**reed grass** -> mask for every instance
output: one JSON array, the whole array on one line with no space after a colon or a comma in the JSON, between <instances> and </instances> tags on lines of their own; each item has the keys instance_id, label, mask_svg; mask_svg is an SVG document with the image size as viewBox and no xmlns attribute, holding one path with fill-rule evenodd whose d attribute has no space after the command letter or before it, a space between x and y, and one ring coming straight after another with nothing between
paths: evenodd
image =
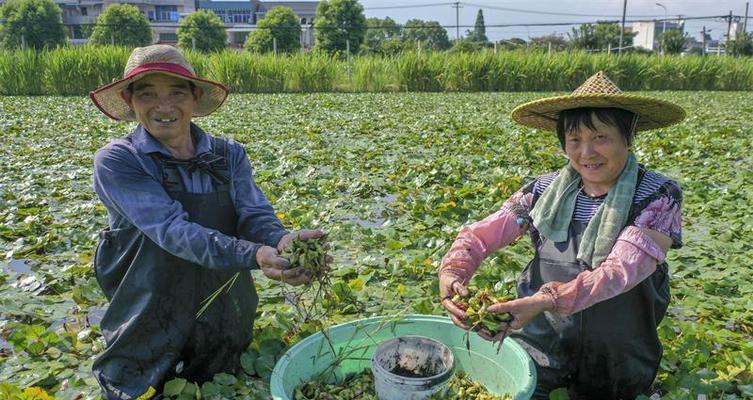
<instances>
[{"instance_id":1,"label":"reed grass","mask_svg":"<svg viewBox=\"0 0 753 400\"><path fill-rule=\"evenodd\" d=\"M222 82L236 93L317 92L342 91L367 92L404 91L432 92L497 91L570 91L594 73L602 69L624 90L753 90L753 58L737 58L713 55L705 56L660 56L636 54L614 55L579 52L555 53L522 50L501 52L487 50L473 53L427 52L411 51L388 57L370 56L353 57L349 65L347 58L332 56L317 52L282 55L263 55L232 50L209 54L196 53L189 50L185 53L198 75ZM85 95L91 90L121 76L130 48L83 46L38 51L30 50L0 50L0 95Z\"/></svg>"}]
</instances>

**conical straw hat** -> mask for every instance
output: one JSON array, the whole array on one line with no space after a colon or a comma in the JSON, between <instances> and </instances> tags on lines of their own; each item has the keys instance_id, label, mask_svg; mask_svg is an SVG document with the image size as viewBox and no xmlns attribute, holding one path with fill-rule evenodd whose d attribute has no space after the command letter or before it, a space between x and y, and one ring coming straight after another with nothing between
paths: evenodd
<instances>
[{"instance_id":1,"label":"conical straw hat","mask_svg":"<svg viewBox=\"0 0 753 400\"><path fill-rule=\"evenodd\" d=\"M512 111L512 118L519 123L532 127L550 131L555 131L560 112L565 110L581 108L618 108L627 110L637 114L638 118L635 131L643 131L672 125L684 119L686 114L683 108L673 103L667 101L644 96L625 94L609 79L602 70L588 79L569 95L551 97L537 100L520 105Z\"/></svg>"},{"instance_id":2,"label":"conical straw hat","mask_svg":"<svg viewBox=\"0 0 753 400\"><path fill-rule=\"evenodd\" d=\"M193 116L203 116L208 115L217 109L227 98L229 91L224 85L216 82L196 77L193 67L177 49L168 45L153 45L145 47L138 47L133 50L124 69L123 78L90 92L90 96L94 103L104 114L116 120L135 120L135 115L121 95L129 84L148 75L159 73L173 76L190 81L203 90L203 94L194 110Z\"/></svg>"}]
</instances>

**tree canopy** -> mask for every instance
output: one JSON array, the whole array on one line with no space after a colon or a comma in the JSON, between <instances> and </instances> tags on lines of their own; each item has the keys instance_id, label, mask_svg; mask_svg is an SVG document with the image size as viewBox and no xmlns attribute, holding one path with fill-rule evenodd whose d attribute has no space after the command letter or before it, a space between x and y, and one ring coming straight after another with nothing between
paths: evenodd
<instances>
[{"instance_id":1,"label":"tree canopy","mask_svg":"<svg viewBox=\"0 0 753 400\"><path fill-rule=\"evenodd\" d=\"M753 33L743 32L736 35L735 39L727 41L725 45L725 50L729 52L732 56L749 56L753 55Z\"/></svg>"},{"instance_id":2,"label":"tree canopy","mask_svg":"<svg viewBox=\"0 0 753 400\"><path fill-rule=\"evenodd\" d=\"M194 48L194 42L196 50L204 52L219 51L225 48L227 43L228 37L222 20L210 10L203 9L190 14L181 21L177 30L178 42L178 46L184 48Z\"/></svg>"},{"instance_id":3,"label":"tree canopy","mask_svg":"<svg viewBox=\"0 0 753 400\"><path fill-rule=\"evenodd\" d=\"M366 19L363 13L363 8L357 0L322 0L318 5L314 23L314 32L316 40L316 47L329 53L340 52L345 52L349 43L351 53L357 53L365 37L367 29Z\"/></svg>"},{"instance_id":4,"label":"tree canopy","mask_svg":"<svg viewBox=\"0 0 753 400\"><path fill-rule=\"evenodd\" d=\"M0 25L0 46L7 48L17 48L25 46L36 49L54 47L65 44L66 38L66 32L62 22L60 7L52 0L9 0L4 4L0 4L0 20L4 21Z\"/></svg>"},{"instance_id":5,"label":"tree canopy","mask_svg":"<svg viewBox=\"0 0 753 400\"><path fill-rule=\"evenodd\" d=\"M110 44L131 47L145 46L152 43L152 30L147 19L139 10L135 5L127 4L111 4L97 17L95 25L90 38L90 43L100 45L106 45Z\"/></svg>"},{"instance_id":6,"label":"tree canopy","mask_svg":"<svg viewBox=\"0 0 753 400\"><path fill-rule=\"evenodd\" d=\"M407 21L403 29L402 38L409 41L420 41L422 48L437 50L444 50L451 47L447 32L437 21L425 21L418 19L412 19Z\"/></svg>"},{"instance_id":7,"label":"tree canopy","mask_svg":"<svg viewBox=\"0 0 753 400\"><path fill-rule=\"evenodd\" d=\"M669 31L662 33L659 40L661 47L666 54L678 54L683 51L687 44L688 38L686 34L679 30L669 30Z\"/></svg>"},{"instance_id":8,"label":"tree canopy","mask_svg":"<svg viewBox=\"0 0 753 400\"><path fill-rule=\"evenodd\" d=\"M611 22L598 22L595 24L585 24L581 25L577 28L573 28L569 35L570 39L570 46L577 49L596 50L606 50L610 48L615 49L619 48L619 42L621 26L619 24ZM623 35L623 46L630 46L636 33L625 32Z\"/></svg>"},{"instance_id":9,"label":"tree canopy","mask_svg":"<svg viewBox=\"0 0 753 400\"><path fill-rule=\"evenodd\" d=\"M289 7L279 6L271 9L266 14L257 24L257 29L250 34L244 46L248 50L261 53L272 52L276 40L276 48L278 52L288 53L296 51L300 48L300 44L301 26L299 16Z\"/></svg>"},{"instance_id":10,"label":"tree canopy","mask_svg":"<svg viewBox=\"0 0 753 400\"><path fill-rule=\"evenodd\" d=\"M473 30L467 31L467 39L471 41L484 43L488 42L488 37L487 39L484 18L482 9L479 9L476 18Z\"/></svg>"},{"instance_id":11,"label":"tree canopy","mask_svg":"<svg viewBox=\"0 0 753 400\"><path fill-rule=\"evenodd\" d=\"M402 28L399 24L389 17L383 19L377 18L369 18L366 20L367 28L364 46L361 52L383 54L391 54L395 46L396 41L400 40Z\"/></svg>"}]
</instances>

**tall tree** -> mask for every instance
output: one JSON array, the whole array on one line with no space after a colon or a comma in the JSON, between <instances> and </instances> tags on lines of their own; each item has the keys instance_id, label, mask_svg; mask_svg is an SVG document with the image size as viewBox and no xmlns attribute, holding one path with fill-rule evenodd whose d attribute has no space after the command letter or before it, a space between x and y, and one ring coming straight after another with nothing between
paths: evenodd
<instances>
[{"instance_id":1,"label":"tall tree","mask_svg":"<svg viewBox=\"0 0 753 400\"><path fill-rule=\"evenodd\" d=\"M451 47L447 32L437 21L425 21L418 19L412 19L407 21L404 26L402 36L404 40L411 41L420 41L422 48L437 50L445 50Z\"/></svg>"},{"instance_id":2,"label":"tall tree","mask_svg":"<svg viewBox=\"0 0 753 400\"><path fill-rule=\"evenodd\" d=\"M294 52L300 48L300 43L301 27L300 20L291 7L279 6L271 9L266 14L257 24L257 29L250 34L244 46L247 50L263 53L273 51L274 43L276 40L276 47L278 52Z\"/></svg>"},{"instance_id":3,"label":"tall tree","mask_svg":"<svg viewBox=\"0 0 753 400\"><path fill-rule=\"evenodd\" d=\"M66 33L62 20L60 8L51 0L9 0L5 5L0 5L0 28L0 47L12 48L25 46L36 49L59 46L65 43Z\"/></svg>"},{"instance_id":4,"label":"tall tree","mask_svg":"<svg viewBox=\"0 0 753 400\"><path fill-rule=\"evenodd\" d=\"M621 27L618 23L600 21L595 24L584 24L577 28L573 28L570 34L570 44L573 48L592 50L607 50L608 48L617 49L619 46L619 40ZM624 46L630 46L635 33L626 33L622 34L624 38L623 43Z\"/></svg>"},{"instance_id":5,"label":"tall tree","mask_svg":"<svg viewBox=\"0 0 753 400\"><path fill-rule=\"evenodd\" d=\"M732 55L737 56L749 56L753 55L753 33L743 32L736 35L735 39L727 41L725 45L725 50Z\"/></svg>"},{"instance_id":6,"label":"tall tree","mask_svg":"<svg viewBox=\"0 0 753 400\"><path fill-rule=\"evenodd\" d=\"M357 0L322 0L318 5L314 22L314 31L316 42L316 47L329 53L346 52L348 41L351 53L357 53L366 35L366 19L363 13L363 8Z\"/></svg>"},{"instance_id":7,"label":"tall tree","mask_svg":"<svg viewBox=\"0 0 753 400\"><path fill-rule=\"evenodd\" d=\"M98 45L107 45L111 44L132 47L146 46L152 43L152 30L147 19L139 10L135 5L127 4L111 4L97 17L94 28L90 37L90 43Z\"/></svg>"},{"instance_id":8,"label":"tall tree","mask_svg":"<svg viewBox=\"0 0 753 400\"><path fill-rule=\"evenodd\" d=\"M467 39L476 42L480 42L484 43L488 42L488 39L485 33L486 33L484 18L482 9L479 9L476 18L473 30L467 31Z\"/></svg>"},{"instance_id":9,"label":"tall tree","mask_svg":"<svg viewBox=\"0 0 753 400\"><path fill-rule=\"evenodd\" d=\"M205 9L204 9L193 13L182 20L177 30L178 42L179 47L190 49L195 47L195 49L204 52L219 51L225 48L227 43L228 37L222 20L213 12Z\"/></svg>"},{"instance_id":10,"label":"tall tree","mask_svg":"<svg viewBox=\"0 0 753 400\"><path fill-rule=\"evenodd\" d=\"M400 39L401 30L401 26L389 17L383 19L377 18L369 18L366 20L367 28L364 46L361 52L370 53L385 54L387 49L395 46L394 41Z\"/></svg>"},{"instance_id":11,"label":"tall tree","mask_svg":"<svg viewBox=\"0 0 753 400\"><path fill-rule=\"evenodd\" d=\"M660 37L659 40L662 48L666 54L678 54L682 52L686 46L688 41L688 36L679 30L668 30L667 32L663 32Z\"/></svg>"}]
</instances>

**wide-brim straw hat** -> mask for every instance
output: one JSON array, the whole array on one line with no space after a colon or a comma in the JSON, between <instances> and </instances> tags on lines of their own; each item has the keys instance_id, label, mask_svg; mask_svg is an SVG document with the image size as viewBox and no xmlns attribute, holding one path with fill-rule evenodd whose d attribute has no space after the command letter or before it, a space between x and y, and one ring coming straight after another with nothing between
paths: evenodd
<instances>
[{"instance_id":1,"label":"wide-brim straw hat","mask_svg":"<svg viewBox=\"0 0 753 400\"><path fill-rule=\"evenodd\" d=\"M625 94L609 79L602 70L588 79L571 94L540 99L523 104L515 108L512 112L512 118L520 124L549 131L555 131L560 113L565 110L581 108L617 108L627 110L636 114L638 118L635 127L635 131L643 131L672 125L679 122L685 118L686 113L683 108L671 102L644 96Z\"/></svg>"},{"instance_id":2,"label":"wide-brim straw hat","mask_svg":"<svg viewBox=\"0 0 753 400\"><path fill-rule=\"evenodd\" d=\"M203 90L203 94L193 112L193 116L205 116L210 114L218 108L227 98L229 91L224 85L214 81L198 78L195 73L193 68L180 51L170 45L154 45L145 47L138 47L133 50L126 64L122 79L110 83L90 92L90 96L94 103L104 114L116 120L136 120L135 115L123 98L121 94L131 83L148 75L155 74L165 74L190 81Z\"/></svg>"}]
</instances>

